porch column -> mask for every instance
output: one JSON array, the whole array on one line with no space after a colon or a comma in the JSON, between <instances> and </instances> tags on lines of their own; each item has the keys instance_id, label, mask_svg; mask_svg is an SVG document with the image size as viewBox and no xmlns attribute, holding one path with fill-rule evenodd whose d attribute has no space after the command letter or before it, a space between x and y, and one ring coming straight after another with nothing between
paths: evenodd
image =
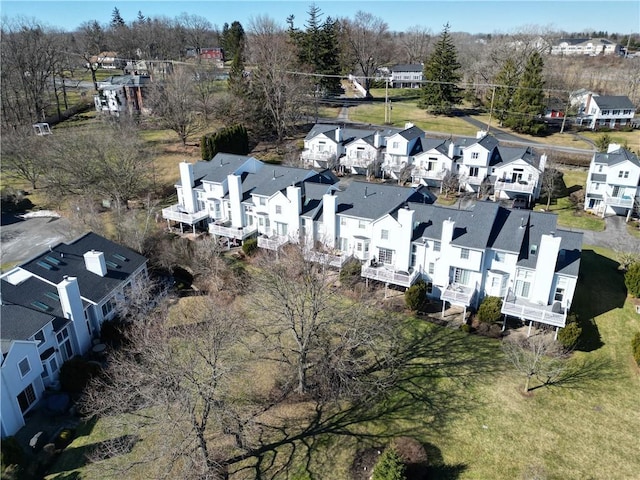
<instances>
[{"instance_id":1,"label":"porch column","mask_svg":"<svg viewBox=\"0 0 640 480\"><path fill-rule=\"evenodd\" d=\"M501 331L504 332L506 329L506 325L507 317L506 313L504 316L503 323Z\"/></svg>"},{"instance_id":2,"label":"porch column","mask_svg":"<svg viewBox=\"0 0 640 480\"><path fill-rule=\"evenodd\" d=\"M195 237L196 232L195 225L196 224L192 224L192 230Z\"/></svg>"},{"instance_id":3,"label":"porch column","mask_svg":"<svg viewBox=\"0 0 640 480\"><path fill-rule=\"evenodd\" d=\"M443 300L443 305L442 309L441 318L443 318L444 320L444 315L446 303L446 300Z\"/></svg>"},{"instance_id":4,"label":"porch column","mask_svg":"<svg viewBox=\"0 0 640 480\"><path fill-rule=\"evenodd\" d=\"M181 234L184 234L183 225L182 221L181 223L180 221L180 228Z\"/></svg>"},{"instance_id":5,"label":"porch column","mask_svg":"<svg viewBox=\"0 0 640 480\"><path fill-rule=\"evenodd\" d=\"M530 337L531 333L531 329L533 321L530 320L529 323L527 337Z\"/></svg>"},{"instance_id":6,"label":"porch column","mask_svg":"<svg viewBox=\"0 0 640 480\"><path fill-rule=\"evenodd\" d=\"M554 341L556 341L558 336L559 329L560 328L556 326L555 328Z\"/></svg>"}]
</instances>

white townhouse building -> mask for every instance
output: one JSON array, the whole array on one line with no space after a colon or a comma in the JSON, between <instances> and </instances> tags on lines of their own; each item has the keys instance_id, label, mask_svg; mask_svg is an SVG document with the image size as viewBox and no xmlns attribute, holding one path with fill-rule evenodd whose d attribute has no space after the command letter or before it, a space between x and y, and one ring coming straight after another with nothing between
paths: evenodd
<instances>
[{"instance_id":1,"label":"white townhouse building","mask_svg":"<svg viewBox=\"0 0 640 480\"><path fill-rule=\"evenodd\" d=\"M518 147L520 148L498 146L499 161L491 167L491 179L496 179L493 183L494 199L512 199L519 195L527 198L529 205L540 196L542 180L542 176L546 165L547 157L544 153L539 157L533 153L531 147Z\"/></svg>"},{"instance_id":2,"label":"white townhouse building","mask_svg":"<svg viewBox=\"0 0 640 480\"><path fill-rule=\"evenodd\" d=\"M498 149L499 141L494 137L485 133L487 132L479 131L476 137L476 140L461 148L461 158L459 161L458 173L461 186L468 192L479 192L481 187L486 180L487 182L492 169L500 160Z\"/></svg>"},{"instance_id":3,"label":"white townhouse building","mask_svg":"<svg viewBox=\"0 0 640 480\"><path fill-rule=\"evenodd\" d=\"M387 139L382 166L382 170L383 176L396 179L400 179L408 169L408 178L411 178L411 171L415 156L423 151L422 143L425 139L425 132L411 123L406 123L405 129L390 136Z\"/></svg>"},{"instance_id":4,"label":"white townhouse building","mask_svg":"<svg viewBox=\"0 0 640 480\"><path fill-rule=\"evenodd\" d=\"M580 106L581 110L576 118L576 124L594 130L601 128L608 128L615 129L633 125L633 121L636 108L627 96L605 96L588 93L584 102L584 107Z\"/></svg>"},{"instance_id":5,"label":"white townhouse building","mask_svg":"<svg viewBox=\"0 0 640 480\"><path fill-rule=\"evenodd\" d=\"M582 234L557 229L557 215L523 210L511 210L492 202L479 201L470 210L460 210L432 205L407 204L409 211L414 211L410 263L412 270L418 270L428 286L429 296L443 301L443 312L447 302L465 308L472 306L477 308L484 296L497 296L503 299L502 313L526 321L549 325L559 328L564 327L577 282L581 252Z\"/></svg>"},{"instance_id":6,"label":"white townhouse building","mask_svg":"<svg viewBox=\"0 0 640 480\"><path fill-rule=\"evenodd\" d=\"M617 144L610 144L607 153L596 153L591 160L587 180L584 209L600 215L626 215L628 219L633 211L640 209L640 161L635 154Z\"/></svg>"},{"instance_id":7,"label":"white townhouse building","mask_svg":"<svg viewBox=\"0 0 640 480\"><path fill-rule=\"evenodd\" d=\"M398 64L390 67L391 75L391 88L420 88L422 84L424 65L422 64Z\"/></svg>"},{"instance_id":8,"label":"white townhouse building","mask_svg":"<svg viewBox=\"0 0 640 480\"><path fill-rule=\"evenodd\" d=\"M12 435L24 425L24 417L43 396L44 389L57 381L61 365L72 357L84 354L92 346L92 339L99 335L102 322L113 317L117 297L125 295L134 283L147 280L147 258L93 233L89 233L68 244L61 243L0 276L2 294L0 306L1 366L2 377L1 400L1 433L3 438Z\"/></svg>"},{"instance_id":9,"label":"white townhouse building","mask_svg":"<svg viewBox=\"0 0 640 480\"><path fill-rule=\"evenodd\" d=\"M605 55L621 55L621 45L607 39L601 38L567 38L565 39L560 39L557 44L552 45L550 53L553 55L588 55L592 56Z\"/></svg>"},{"instance_id":10,"label":"white townhouse building","mask_svg":"<svg viewBox=\"0 0 640 480\"><path fill-rule=\"evenodd\" d=\"M319 184L328 187L338 182L337 178L327 170L320 171L276 165L268 165L252 157L219 153L210 161L201 161L194 164L184 162L180 164L180 180L176 185L178 203L162 210L162 214L170 226L172 222L177 222L182 230L184 225L191 226L194 232L197 226L207 228L210 234L239 241L260 235L264 239L270 237L279 243L288 237L300 233L299 216L307 200L306 192L308 184Z\"/></svg>"},{"instance_id":11,"label":"white townhouse building","mask_svg":"<svg viewBox=\"0 0 640 480\"><path fill-rule=\"evenodd\" d=\"M422 143L422 151L414 156L413 161L413 168L411 174L412 183L426 185L432 187L440 187L443 179L448 173L457 174L459 153L454 142L450 139L445 140L439 139L426 138Z\"/></svg>"}]
</instances>

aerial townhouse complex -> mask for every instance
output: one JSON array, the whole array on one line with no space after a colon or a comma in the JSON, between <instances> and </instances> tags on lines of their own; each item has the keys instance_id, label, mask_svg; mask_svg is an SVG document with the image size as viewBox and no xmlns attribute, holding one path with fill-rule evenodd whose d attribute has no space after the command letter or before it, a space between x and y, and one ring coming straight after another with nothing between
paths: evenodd
<instances>
[{"instance_id":1,"label":"aerial townhouse complex","mask_svg":"<svg viewBox=\"0 0 640 480\"><path fill-rule=\"evenodd\" d=\"M45 388L56 384L62 364L75 356L85 354L99 335L102 323L114 317L117 298L125 295L134 283L147 280L147 261L145 257L93 233L89 233L70 243L52 246L43 253L3 274L0 278L2 295L0 303L1 363L1 438L12 435L24 425L24 416L41 400Z\"/></svg>"},{"instance_id":2,"label":"aerial townhouse complex","mask_svg":"<svg viewBox=\"0 0 640 480\"><path fill-rule=\"evenodd\" d=\"M465 210L434 205L435 198L427 186L420 184L409 187L373 182L352 181L344 185L329 171L269 165L250 157L218 153L211 161L180 164L180 180L177 185L178 203L162 211L169 225L205 228L210 234L237 242L256 237L259 248L276 251L287 243L300 244L307 260L341 268L349 259L361 262L361 275L364 279L407 288L419 280L427 282L430 297L447 305L477 308L484 296L497 296L503 299L502 312L506 315L559 328L564 326L576 286L581 254L582 234L558 229L555 214L505 208L493 201L478 201L472 208Z\"/></svg>"}]
</instances>

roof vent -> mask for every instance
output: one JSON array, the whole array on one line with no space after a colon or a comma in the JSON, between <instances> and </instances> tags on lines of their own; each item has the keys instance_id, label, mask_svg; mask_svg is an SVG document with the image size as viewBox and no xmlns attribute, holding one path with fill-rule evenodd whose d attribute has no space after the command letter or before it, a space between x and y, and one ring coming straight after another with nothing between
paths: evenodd
<instances>
[{"instance_id":1,"label":"roof vent","mask_svg":"<svg viewBox=\"0 0 640 480\"><path fill-rule=\"evenodd\" d=\"M523 216L521 219L520 227L518 228L523 229L525 227L526 221L525 223L525 219Z\"/></svg>"}]
</instances>

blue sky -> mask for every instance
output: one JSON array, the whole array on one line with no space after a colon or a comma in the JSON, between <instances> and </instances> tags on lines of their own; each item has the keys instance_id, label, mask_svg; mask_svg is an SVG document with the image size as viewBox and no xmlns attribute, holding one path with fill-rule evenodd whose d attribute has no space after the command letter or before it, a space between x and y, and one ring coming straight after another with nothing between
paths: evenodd
<instances>
[{"instance_id":1,"label":"blue sky","mask_svg":"<svg viewBox=\"0 0 640 480\"><path fill-rule=\"evenodd\" d=\"M392 30L399 31L418 25L438 33L446 22L450 22L452 31L463 31L471 33L512 33L522 28L535 25L556 30L575 31L589 30L628 33L640 32L640 0L555 1L549 0L525 1L516 0L492 1L477 0L461 1L450 0L394 1L390 0L334 1L315 0L323 13L335 17L352 17L359 9L384 19ZM0 0L0 11L2 16L10 19L19 16L34 18L51 27L73 30L82 22L95 19L103 23L108 22L114 7L118 8L126 22L134 21L139 10L146 16L163 16L174 18L184 12L205 17L213 24L221 28L223 24L239 20L246 29L251 19L264 14L285 25L287 15L294 14L296 26L303 27L311 0L253 0L218 1L214 0L190 1L136 1L130 0L90 1L10 1Z\"/></svg>"}]
</instances>

